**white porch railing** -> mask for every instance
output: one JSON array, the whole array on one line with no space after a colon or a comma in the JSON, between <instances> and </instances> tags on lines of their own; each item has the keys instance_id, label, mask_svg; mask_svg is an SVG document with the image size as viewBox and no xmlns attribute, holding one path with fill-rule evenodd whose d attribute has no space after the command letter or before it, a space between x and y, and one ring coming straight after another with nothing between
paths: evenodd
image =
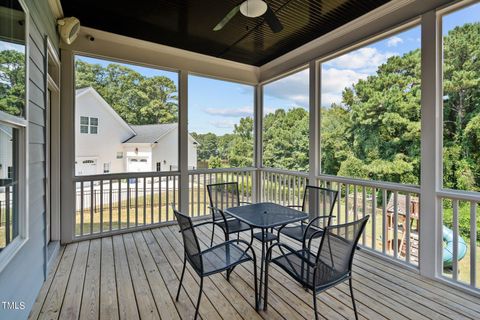
<instances>
[{"instance_id":1,"label":"white porch railing","mask_svg":"<svg viewBox=\"0 0 480 320\"><path fill-rule=\"evenodd\" d=\"M480 237L478 225L480 221L477 216L480 202L480 194L475 192L458 191L450 190L442 190L437 193L440 203L443 228L443 236L439 245L442 255L442 265L441 276L446 280L465 285L478 290L480 282L478 278L480 266L480 247L477 243L480 241Z\"/></svg>"},{"instance_id":2,"label":"white porch railing","mask_svg":"<svg viewBox=\"0 0 480 320\"><path fill-rule=\"evenodd\" d=\"M215 169L193 170L189 171L189 213L192 217L196 217L210 215L208 194L207 189L207 185L216 183L229 182L238 182L239 188L240 201L248 202L252 202L253 198L253 194L252 193L255 168L225 168L221 169Z\"/></svg>"},{"instance_id":3,"label":"white porch railing","mask_svg":"<svg viewBox=\"0 0 480 320\"><path fill-rule=\"evenodd\" d=\"M338 199L334 209L334 214L336 218L336 223L346 223L370 214L370 219L361 239L361 245L377 252L413 266L418 266L419 232L420 215L419 208L420 188L416 186L339 177L335 176L322 175L317 178L318 185L338 191ZM261 190L261 199L285 205L293 204L301 205L305 186L310 183L306 173L274 169L261 169L261 176L262 185Z\"/></svg>"},{"instance_id":4,"label":"white porch railing","mask_svg":"<svg viewBox=\"0 0 480 320\"><path fill-rule=\"evenodd\" d=\"M128 173L87 176L79 176L75 178L76 184L76 204L75 237L79 238L96 234L111 233L122 230L154 225L173 220L173 214L170 210L170 204L178 204L179 174L175 172L152 172L150 173Z\"/></svg>"},{"instance_id":5,"label":"white porch railing","mask_svg":"<svg viewBox=\"0 0 480 320\"><path fill-rule=\"evenodd\" d=\"M166 222L174 221L174 216L171 210L171 203L179 208L179 172L149 172L147 173L132 173L110 174L90 176L75 176L76 192L75 235L76 239L120 232L156 226ZM213 183L238 181L241 201L252 201L252 186L255 169L251 168L235 169L218 169L196 170L189 171L189 214L193 217L205 216L210 214L207 190L206 186Z\"/></svg>"}]
</instances>

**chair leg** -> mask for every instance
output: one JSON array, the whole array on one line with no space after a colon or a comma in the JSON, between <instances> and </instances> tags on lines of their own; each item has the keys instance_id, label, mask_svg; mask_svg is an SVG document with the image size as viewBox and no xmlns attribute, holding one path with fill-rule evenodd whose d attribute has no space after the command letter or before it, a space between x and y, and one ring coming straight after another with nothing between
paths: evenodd
<instances>
[{"instance_id":1,"label":"chair leg","mask_svg":"<svg viewBox=\"0 0 480 320\"><path fill-rule=\"evenodd\" d=\"M210 246L211 247L213 246L214 234L215 227L215 223L214 222L212 229L211 243Z\"/></svg>"},{"instance_id":2,"label":"chair leg","mask_svg":"<svg viewBox=\"0 0 480 320\"><path fill-rule=\"evenodd\" d=\"M350 276L349 281L350 292L353 306L354 313L355 315L355 319L358 320L358 316L357 311L355 300L353 292L352 278Z\"/></svg>"},{"instance_id":3,"label":"chair leg","mask_svg":"<svg viewBox=\"0 0 480 320\"><path fill-rule=\"evenodd\" d=\"M255 308L257 312L259 309L258 289L257 276L257 267L256 258L257 257L253 256L254 275L254 279L255 297Z\"/></svg>"},{"instance_id":4,"label":"chair leg","mask_svg":"<svg viewBox=\"0 0 480 320\"><path fill-rule=\"evenodd\" d=\"M315 316L315 320L318 320L317 305L317 301L316 294L315 290L312 290L313 301Z\"/></svg>"},{"instance_id":5,"label":"chair leg","mask_svg":"<svg viewBox=\"0 0 480 320\"><path fill-rule=\"evenodd\" d=\"M181 290L184 274L186 266L186 258L184 257L183 269L182 270L180 281L176 297L176 301L178 301L180 292Z\"/></svg>"},{"instance_id":6,"label":"chair leg","mask_svg":"<svg viewBox=\"0 0 480 320\"><path fill-rule=\"evenodd\" d=\"M200 284L200 289L198 298L197 303L194 319L198 319L197 318L199 312L199 308L202 295L203 287L203 277L201 277Z\"/></svg>"},{"instance_id":7,"label":"chair leg","mask_svg":"<svg viewBox=\"0 0 480 320\"><path fill-rule=\"evenodd\" d=\"M265 263L265 277L264 282L265 280L264 287L264 306L263 310L265 311L267 310L268 302L268 285L269 273L268 275L269 267L269 261L267 260ZM261 300L259 296L259 301ZM268 257L266 258L268 259Z\"/></svg>"}]
</instances>

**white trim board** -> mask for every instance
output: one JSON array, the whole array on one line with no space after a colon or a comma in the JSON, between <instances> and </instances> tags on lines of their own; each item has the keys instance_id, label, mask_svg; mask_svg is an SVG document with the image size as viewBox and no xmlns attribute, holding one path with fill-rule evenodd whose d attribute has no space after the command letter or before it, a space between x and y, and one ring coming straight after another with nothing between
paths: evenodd
<instances>
[{"instance_id":1,"label":"white trim board","mask_svg":"<svg viewBox=\"0 0 480 320\"><path fill-rule=\"evenodd\" d=\"M192 73L208 76L219 79L244 83L249 84L257 84L260 75L258 67L231 61L185 50L137 39L99 30L86 27L81 27L80 34L76 40L71 46L61 42L61 48L71 50L76 54L84 55L108 59L118 60L123 62L174 71L185 70ZM92 36L95 41L90 41Z\"/></svg>"}]
</instances>

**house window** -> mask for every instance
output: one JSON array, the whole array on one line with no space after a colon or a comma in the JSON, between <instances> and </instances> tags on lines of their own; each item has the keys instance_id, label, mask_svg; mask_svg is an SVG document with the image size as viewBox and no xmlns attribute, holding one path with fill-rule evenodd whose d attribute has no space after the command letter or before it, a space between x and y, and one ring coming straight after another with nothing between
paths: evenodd
<instances>
[{"instance_id":1,"label":"house window","mask_svg":"<svg viewBox=\"0 0 480 320\"><path fill-rule=\"evenodd\" d=\"M19 155L18 151L20 142L18 138L19 134L19 129L0 123L0 139L7 141L5 147L0 148L0 164L8 170L0 171L0 212L2 212L0 230L0 251L10 244L18 235L19 227L18 221L19 215L18 189L19 185L17 169L19 169Z\"/></svg>"},{"instance_id":2,"label":"house window","mask_svg":"<svg viewBox=\"0 0 480 320\"><path fill-rule=\"evenodd\" d=\"M116 159L123 159L123 152L117 152L116 157Z\"/></svg>"},{"instance_id":3,"label":"house window","mask_svg":"<svg viewBox=\"0 0 480 320\"><path fill-rule=\"evenodd\" d=\"M156 165L156 171L159 172L161 171L161 162L157 162Z\"/></svg>"},{"instance_id":4,"label":"house window","mask_svg":"<svg viewBox=\"0 0 480 320\"><path fill-rule=\"evenodd\" d=\"M80 133L87 134L90 132L90 134L97 134L98 132L98 118L82 116L80 118Z\"/></svg>"},{"instance_id":5,"label":"house window","mask_svg":"<svg viewBox=\"0 0 480 320\"><path fill-rule=\"evenodd\" d=\"M97 134L98 132L98 118L95 118L91 117L90 120L90 134Z\"/></svg>"},{"instance_id":6,"label":"house window","mask_svg":"<svg viewBox=\"0 0 480 320\"><path fill-rule=\"evenodd\" d=\"M105 173L109 173L110 171L110 163L104 163L103 166L103 172Z\"/></svg>"},{"instance_id":7,"label":"house window","mask_svg":"<svg viewBox=\"0 0 480 320\"><path fill-rule=\"evenodd\" d=\"M27 145L28 137L26 128L29 120L25 111L28 81L26 64L30 59L25 45L28 33L27 29L29 17L24 11L24 1L11 0L2 2L0 6L1 11L0 36L0 53L2 53L0 79L0 204L0 273L5 268L28 238L27 227L28 215L27 182L27 156L28 152ZM37 161L39 157L35 154L31 160ZM37 212L39 208L32 208L33 212Z\"/></svg>"},{"instance_id":8,"label":"house window","mask_svg":"<svg viewBox=\"0 0 480 320\"><path fill-rule=\"evenodd\" d=\"M80 119L80 133L88 134L89 118L87 117L81 116Z\"/></svg>"}]
</instances>

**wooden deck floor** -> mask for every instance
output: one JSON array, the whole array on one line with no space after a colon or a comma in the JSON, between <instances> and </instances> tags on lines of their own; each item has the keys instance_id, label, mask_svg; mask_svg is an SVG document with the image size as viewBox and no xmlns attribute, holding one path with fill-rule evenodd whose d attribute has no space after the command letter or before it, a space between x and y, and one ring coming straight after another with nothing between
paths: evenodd
<instances>
[{"instance_id":1,"label":"wooden deck floor","mask_svg":"<svg viewBox=\"0 0 480 320\"><path fill-rule=\"evenodd\" d=\"M58 259L39 295L30 315L30 319L192 319L198 291L198 279L192 270L187 268L184 284L186 290L182 290L179 303L174 301L182 266L183 249L178 228L174 226L74 243L62 248ZM411 271L396 266L359 250L354 261L354 285L359 313L362 319L480 319L480 299L471 296L439 283L426 279ZM215 275L205 281L200 313L202 319L313 319L312 297L280 270L274 266L271 270L269 301L269 311L257 313L254 309L252 264L248 263L236 268L229 284L223 275ZM347 285L341 285L317 296L320 316L325 319L353 319L353 314ZM207 226L199 232L202 243L208 243L210 232ZM260 251L259 242L255 242L257 251ZM216 241L221 242L218 234Z\"/></svg>"}]
</instances>

